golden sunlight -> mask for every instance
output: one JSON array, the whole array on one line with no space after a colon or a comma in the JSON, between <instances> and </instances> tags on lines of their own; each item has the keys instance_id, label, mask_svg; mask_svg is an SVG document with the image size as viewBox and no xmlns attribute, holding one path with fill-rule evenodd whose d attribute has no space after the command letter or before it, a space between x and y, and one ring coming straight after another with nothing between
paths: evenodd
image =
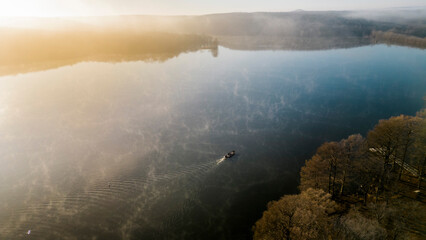
<instances>
[{"instance_id":1,"label":"golden sunlight","mask_svg":"<svg viewBox=\"0 0 426 240\"><path fill-rule=\"evenodd\" d=\"M42 17L49 16L48 9L44 7L41 6L40 2L36 1L24 1L20 0L16 1L11 1L3 0L5 1L1 1L0 16L7 17L20 16L18 17L29 16L37 16Z\"/></svg>"},{"instance_id":2,"label":"golden sunlight","mask_svg":"<svg viewBox=\"0 0 426 240\"><path fill-rule=\"evenodd\" d=\"M12 1L8 0L0 0L0 17L56 17L65 16L90 15L86 4L81 1L62 1L40 0L34 0L30 1L24 0L16 0Z\"/></svg>"}]
</instances>

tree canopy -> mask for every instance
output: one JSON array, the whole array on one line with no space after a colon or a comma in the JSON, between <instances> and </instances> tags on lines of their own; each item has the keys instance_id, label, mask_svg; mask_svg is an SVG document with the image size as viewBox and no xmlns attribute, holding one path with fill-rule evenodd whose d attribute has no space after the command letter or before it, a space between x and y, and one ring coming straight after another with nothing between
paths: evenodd
<instances>
[{"instance_id":1,"label":"tree canopy","mask_svg":"<svg viewBox=\"0 0 426 240\"><path fill-rule=\"evenodd\" d=\"M402 115L382 120L368 133L366 139L359 134L354 134L340 141L324 142L310 159L306 161L300 172L300 194L283 196L280 200L270 202L261 219L256 222L253 228L255 240L284 239L345 239L349 240L374 239L408 239L410 226L415 222L419 222L420 229L426 227L424 212L426 206L409 199L410 192L422 193L424 189L422 183L426 161L426 109L413 116L406 116ZM403 181L402 176L409 179L417 179L417 183ZM416 194L414 198L421 196Z\"/></svg>"},{"instance_id":2,"label":"tree canopy","mask_svg":"<svg viewBox=\"0 0 426 240\"><path fill-rule=\"evenodd\" d=\"M254 239L264 240L287 239L299 240L310 239L326 239L330 230L331 220L328 216L336 210L337 206L335 202L331 200L331 195L320 190L310 188L297 195L288 195L281 198L280 200L268 203L268 208L263 214L262 218L258 220L253 228L254 232Z\"/></svg>"}]
</instances>

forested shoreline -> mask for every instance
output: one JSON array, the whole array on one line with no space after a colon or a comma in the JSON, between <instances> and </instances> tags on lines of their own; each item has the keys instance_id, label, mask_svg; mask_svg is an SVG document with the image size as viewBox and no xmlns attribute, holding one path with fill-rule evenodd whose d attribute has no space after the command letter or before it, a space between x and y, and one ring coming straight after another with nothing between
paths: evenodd
<instances>
[{"instance_id":1,"label":"forested shoreline","mask_svg":"<svg viewBox=\"0 0 426 240\"><path fill-rule=\"evenodd\" d=\"M343 11L303 11L299 12L279 12L229 13L192 16L123 16L48 18L4 19L4 24L0 24L0 76L51 69L86 61L109 62L134 61L165 61L182 53L207 49L211 50L213 56L218 56L218 46L239 50L319 50L349 48L378 44L387 44L412 47L422 49L426 48L426 30L423 17L415 15L411 20L402 20L397 18L369 19L353 12ZM8 26L7 22L15 23Z\"/></svg>"},{"instance_id":2,"label":"forested shoreline","mask_svg":"<svg viewBox=\"0 0 426 240\"><path fill-rule=\"evenodd\" d=\"M78 31L44 31L12 29L0 29L0 76L37 71L45 70L78 63L84 61L111 62L136 61L164 61L177 56L182 53L197 51L203 49L211 50L213 54L217 52L218 44L216 40L208 36L197 35L193 34L182 34L155 32L147 32L105 31L82 30Z\"/></svg>"},{"instance_id":3,"label":"forested shoreline","mask_svg":"<svg viewBox=\"0 0 426 240\"><path fill-rule=\"evenodd\" d=\"M270 202L261 219L257 221L253 227L254 239L407 239L421 239L426 236L424 229L425 219L424 172L426 163L426 109L422 109L414 116L401 115L382 120L370 131L365 138L359 134L355 134L339 141L326 142L319 147L313 157L306 161L300 172L300 194L283 196L280 200Z\"/></svg>"}]
</instances>

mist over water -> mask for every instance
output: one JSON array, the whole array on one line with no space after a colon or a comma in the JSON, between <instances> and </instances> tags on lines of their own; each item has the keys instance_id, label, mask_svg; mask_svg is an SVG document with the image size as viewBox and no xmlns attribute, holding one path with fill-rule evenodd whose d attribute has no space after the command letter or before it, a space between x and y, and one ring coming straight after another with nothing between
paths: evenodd
<instances>
[{"instance_id":1,"label":"mist over water","mask_svg":"<svg viewBox=\"0 0 426 240\"><path fill-rule=\"evenodd\" d=\"M206 50L177 55L163 62L84 62L51 70L0 77L0 239L23 239L28 237L28 229L33 239L248 239L252 225L261 215L268 201L277 199L284 194L296 192L299 168L321 143L328 140L338 140L352 133L364 134L380 119L401 114L413 114L422 107L422 98L426 91L426 55L424 50L377 45L348 49L317 51L241 51L219 48L217 58ZM236 149L236 157L224 160L223 154Z\"/></svg>"}]
</instances>

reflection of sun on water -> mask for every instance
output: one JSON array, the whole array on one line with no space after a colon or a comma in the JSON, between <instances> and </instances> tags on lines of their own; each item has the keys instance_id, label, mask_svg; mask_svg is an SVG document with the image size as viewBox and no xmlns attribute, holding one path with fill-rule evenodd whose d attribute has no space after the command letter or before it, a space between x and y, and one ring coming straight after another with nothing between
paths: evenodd
<instances>
[{"instance_id":1,"label":"reflection of sun on water","mask_svg":"<svg viewBox=\"0 0 426 240\"><path fill-rule=\"evenodd\" d=\"M8 106L6 100L7 102L7 96L8 94L4 92L0 92L0 123L5 119L7 111L8 111Z\"/></svg>"}]
</instances>

